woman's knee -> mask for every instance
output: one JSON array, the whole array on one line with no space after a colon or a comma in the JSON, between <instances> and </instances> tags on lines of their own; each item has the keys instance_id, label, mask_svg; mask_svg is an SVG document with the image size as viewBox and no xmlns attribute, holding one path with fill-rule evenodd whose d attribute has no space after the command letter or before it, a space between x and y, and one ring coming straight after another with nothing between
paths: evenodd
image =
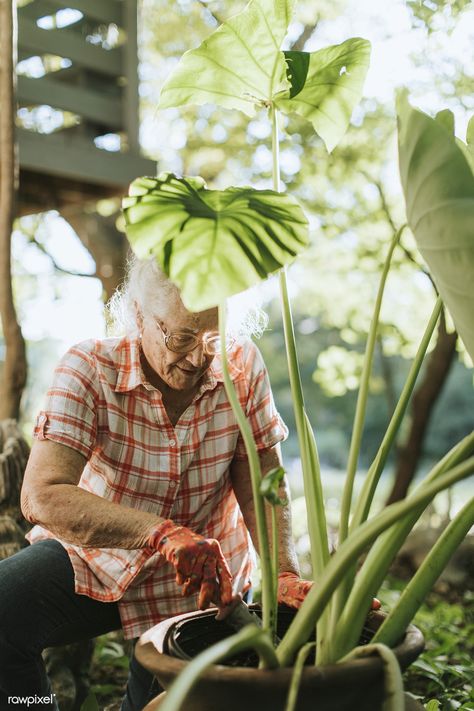
<instances>
[{"instance_id":1,"label":"woman's knee","mask_svg":"<svg viewBox=\"0 0 474 711\"><path fill-rule=\"evenodd\" d=\"M54 591L49 582L52 565L52 558L62 554L56 549L57 545L65 552L67 564L69 563L67 554L57 541L45 541L48 545L35 544L0 562L0 660L8 649L10 653L14 647L20 652L37 654L42 648L41 641L45 636L50 625L55 623L48 611L47 597L54 597Z\"/></svg>"}]
</instances>

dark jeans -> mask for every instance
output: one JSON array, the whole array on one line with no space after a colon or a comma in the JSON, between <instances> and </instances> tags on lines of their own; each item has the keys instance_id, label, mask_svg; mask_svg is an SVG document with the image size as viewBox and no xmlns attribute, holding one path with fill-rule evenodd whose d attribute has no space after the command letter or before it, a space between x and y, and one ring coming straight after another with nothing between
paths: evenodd
<instances>
[{"instance_id":1,"label":"dark jeans","mask_svg":"<svg viewBox=\"0 0 474 711\"><path fill-rule=\"evenodd\" d=\"M120 628L121 623L117 604L100 602L83 595L77 595L74 590L74 573L67 552L55 539L39 542L0 562L0 711L58 709L56 702L45 703L44 697L51 695L51 689L42 658L41 653L45 648L59 646L95 637ZM155 679L132 657L126 695L122 703L121 711L140 711L161 690ZM14 699L8 701L8 697L36 697L43 697L36 702Z\"/></svg>"}]
</instances>

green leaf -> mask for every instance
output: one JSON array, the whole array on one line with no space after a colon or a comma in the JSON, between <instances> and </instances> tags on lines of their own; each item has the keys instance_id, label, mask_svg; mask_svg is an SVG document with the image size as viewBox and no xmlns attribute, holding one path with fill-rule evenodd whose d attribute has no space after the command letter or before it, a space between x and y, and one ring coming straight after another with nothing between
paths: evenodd
<instances>
[{"instance_id":1,"label":"green leaf","mask_svg":"<svg viewBox=\"0 0 474 711\"><path fill-rule=\"evenodd\" d=\"M430 699L432 700L429 700L425 707L425 711L439 711L440 705L439 701L435 699Z\"/></svg>"},{"instance_id":2,"label":"green leaf","mask_svg":"<svg viewBox=\"0 0 474 711\"><path fill-rule=\"evenodd\" d=\"M114 684L96 684L91 687L91 691L96 695L103 696L114 694L120 694L121 690L120 685Z\"/></svg>"},{"instance_id":3,"label":"green leaf","mask_svg":"<svg viewBox=\"0 0 474 711\"><path fill-rule=\"evenodd\" d=\"M265 474L260 483L260 492L264 498L265 498L273 505L286 505L288 501L278 496L280 485L285 475L285 471L282 467L278 467L271 470Z\"/></svg>"},{"instance_id":4,"label":"green leaf","mask_svg":"<svg viewBox=\"0 0 474 711\"><path fill-rule=\"evenodd\" d=\"M94 694L90 693L87 697L85 701L83 703L81 707L81 711L100 711L98 703L96 698Z\"/></svg>"},{"instance_id":5,"label":"green leaf","mask_svg":"<svg viewBox=\"0 0 474 711\"><path fill-rule=\"evenodd\" d=\"M455 123L454 115L452 111L448 109L445 109L438 112L435 117L435 120L442 125L449 131L454 135Z\"/></svg>"},{"instance_id":6,"label":"green leaf","mask_svg":"<svg viewBox=\"0 0 474 711\"><path fill-rule=\"evenodd\" d=\"M315 130L325 142L328 152L335 147L346 131L354 108L361 98L363 85L370 61L370 42L360 38L351 38L340 44L327 47L312 53L288 51L284 53L288 63L288 73L291 83L291 89L275 97L275 105L285 113L296 113L311 122Z\"/></svg>"},{"instance_id":7,"label":"green leaf","mask_svg":"<svg viewBox=\"0 0 474 711\"><path fill-rule=\"evenodd\" d=\"M474 147L474 114L470 119L468 123L466 135L466 141L467 143L471 148Z\"/></svg>"},{"instance_id":8,"label":"green leaf","mask_svg":"<svg viewBox=\"0 0 474 711\"><path fill-rule=\"evenodd\" d=\"M178 178L171 173L155 178L140 177L131 184L129 195L123 202L127 236L137 257L143 259L154 256L165 273L180 289L183 302L190 311L201 311L215 306L225 298L248 288L292 261L308 242L307 221L299 204L288 195L269 190L257 190L250 188L229 188L223 191L208 190L202 178Z\"/></svg>"},{"instance_id":9,"label":"green leaf","mask_svg":"<svg viewBox=\"0 0 474 711\"><path fill-rule=\"evenodd\" d=\"M474 116L472 116L468 124L466 136L466 145L462 141L458 141L458 145L460 146L463 151L465 156L469 163L472 170L474 174Z\"/></svg>"},{"instance_id":10,"label":"green leaf","mask_svg":"<svg viewBox=\"0 0 474 711\"><path fill-rule=\"evenodd\" d=\"M215 103L226 108L238 109L249 115L253 115L255 105L270 101L275 93L288 88L289 83L286 77L286 62L280 48L290 22L293 8L293 0L252 0L243 11L231 18L210 35L198 48L186 52L163 87L159 103L160 108L174 107L189 104Z\"/></svg>"},{"instance_id":11,"label":"green leaf","mask_svg":"<svg viewBox=\"0 0 474 711\"><path fill-rule=\"evenodd\" d=\"M442 298L453 318L456 328L470 355L474 360L474 288L474 177L472 169L463 151L452 134L442 125L422 112L411 107L403 94L397 100L399 123L399 157L401 181L405 197L408 222L423 256L427 263Z\"/></svg>"}]
</instances>

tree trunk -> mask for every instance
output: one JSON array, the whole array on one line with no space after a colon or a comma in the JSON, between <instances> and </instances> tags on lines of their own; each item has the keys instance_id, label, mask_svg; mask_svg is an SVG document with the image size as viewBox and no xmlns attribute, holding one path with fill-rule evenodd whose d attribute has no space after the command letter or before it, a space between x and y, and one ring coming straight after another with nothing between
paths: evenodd
<instances>
[{"instance_id":1,"label":"tree trunk","mask_svg":"<svg viewBox=\"0 0 474 711\"><path fill-rule=\"evenodd\" d=\"M406 442L399 450L394 485L387 501L387 505L404 498L415 474L418 463L423 450L423 443L433 408L441 392L453 361L456 350L457 332L447 333L444 314L442 314L438 330L437 342L427 361L426 369L422 381L414 393L411 408L411 424Z\"/></svg>"},{"instance_id":2,"label":"tree trunk","mask_svg":"<svg viewBox=\"0 0 474 711\"><path fill-rule=\"evenodd\" d=\"M15 216L15 198L18 181L18 164L16 152L14 129L15 99L16 31L16 7L15 0L0 0L0 195L0 314L6 351L0 387L0 419L9 418L18 419L22 394L26 381L26 356L24 340L17 320L13 297L11 274L11 237L13 221Z\"/></svg>"},{"instance_id":3,"label":"tree trunk","mask_svg":"<svg viewBox=\"0 0 474 711\"><path fill-rule=\"evenodd\" d=\"M0 560L14 554L27 544L23 537L29 526L22 516L20 508L20 493L24 472L29 454L29 448L16 422L12 419L0 421Z\"/></svg>"},{"instance_id":4,"label":"tree trunk","mask_svg":"<svg viewBox=\"0 0 474 711\"><path fill-rule=\"evenodd\" d=\"M96 263L96 276L101 280L104 290L105 302L111 297L115 290L123 280L125 272L125 265L129 247L125 235L115 227L116 213L108 218L95 213L64 208L61 213L74 230L83 244L90 253Z\"/></svg>"}]
</instances>

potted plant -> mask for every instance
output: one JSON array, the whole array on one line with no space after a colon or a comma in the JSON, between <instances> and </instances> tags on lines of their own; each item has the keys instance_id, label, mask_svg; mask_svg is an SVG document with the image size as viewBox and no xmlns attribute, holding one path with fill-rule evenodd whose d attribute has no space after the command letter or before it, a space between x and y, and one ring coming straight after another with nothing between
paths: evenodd
<instances>
[{"instance_id":1,"label":"potted plant","mask_svg":"<svg viewBox=\"0 0 474 711\"><path fill-rule=\"evenodd\" d=\"M445 301L468 351L474 356L473 310L474 250L469 224L474 216L473 125L471 121L467 146L454 138L450 113L443 112L434 120L411 107L403 94L398 98L400 171L407 208L407 224L393 236L384 265L367 342L341 508L338 550L330 557L316 440L305 408L297 358L285 268L307 244L307 221L297 201L280 191L278 148L278 112L297 113L310 121L330 151L345 133L352 110L360 97L369 59L370 43L357 37L313 53L280 51L292 13L291 0L254 0L240 13L221 26L197 49L186 52L163 88L159 105L166 107L212 102L251 114L255 106L267 107L272 127L273 191L238 187L208 191L202 178L170 175L135 179L123 204L128 238L138 258L155 257L165 273L179 286L185 307L196 312L218 305L221 337L225 343L225 299L278 271L291 388L300 450L315 584L275 649L275 587L276 565L272 557L265 523L264 500L281 506L277 493L282 470L271 472L262 479L255 444L229 375L225 347L221 352L226 390L244 439L251 469L262 573L262 628L252 624L212 646L188 664L163 655L158 676L166 686L175 673L182 671L159 707L164 711L177 711L199 677L212 665L242 649L252 648L257 651L262 669L208 671L184 705L190 711L242 708L253 696L259 706L277 689L271 709L348 708L352 707L378 709L385 695L388 710L404 709L400 666L410 662L422 646L413 628L403 637L408 623L457 546L474 523L474 500L467 503L446 529L392 611L374 632L370 645L358 646L372 596L376 594L392 561L429 501L439 492L474 472L474 433L464 439L443 458L406 499L369 516L374 493L401 422L433 332ZM440 292L396 408L358 497L353 501L353 487L360 448L379 313L392 255L406 226L411 227ZM330 692L328 706L322 706L320 687L326 677L332 690L342 687L342 678L350 679L346 701L335 701ZM156 644L163 628L142 637L142 661L148 644ZM352 693L356 679L365 679L366 689L359 698ZM304 661L316 646L316 666L303 670ZM367 556L356 577L357 563L364 552ZM382 676L385 669L385 692L376 683ZM222 696L222 682L229 686L230 696ZM377 660L358 659L376 653ZM307 642L316 629L316 642ZM391 650L402 639L402 649ZM263 683L263 696L255 690Z\"/></svg>"}]
</instances>

